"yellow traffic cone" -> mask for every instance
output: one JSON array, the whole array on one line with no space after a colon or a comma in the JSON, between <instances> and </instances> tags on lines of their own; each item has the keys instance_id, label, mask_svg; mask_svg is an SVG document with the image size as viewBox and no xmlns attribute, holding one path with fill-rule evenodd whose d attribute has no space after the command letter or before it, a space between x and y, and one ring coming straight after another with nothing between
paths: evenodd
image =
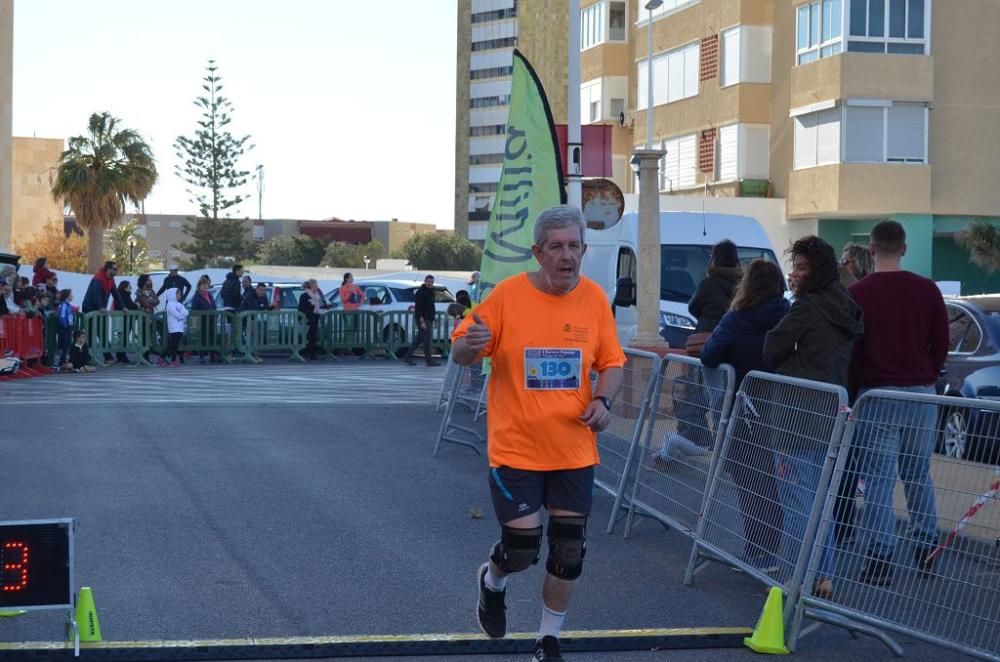
<instances>
[{"instance_id":1,"label":"yellow traffic cone","mask_svg":"<svg viewBox=\"0 0 1000 662\"><path fill-rule=\"evenodd\" d=\"M755 629L751 637L744 638L744 645L758 653L779 654L788 654L789 650L785 647L783 612L783 595L780 587L771 587L762 612Z\"/></svg>"},{"instance_id":2,"label":"yellow traffic cone","mask_svg":"<svg viewBox=\"0 0 1000 662\"><path fill-rule=\"evenodd\" d=\"M76 620L79 628L80 638L80 642L98 642L102 641L102 635L97 612L94 602L91 587L81 587L80 593L76 609Z\"/></svg>"}]
</instances>

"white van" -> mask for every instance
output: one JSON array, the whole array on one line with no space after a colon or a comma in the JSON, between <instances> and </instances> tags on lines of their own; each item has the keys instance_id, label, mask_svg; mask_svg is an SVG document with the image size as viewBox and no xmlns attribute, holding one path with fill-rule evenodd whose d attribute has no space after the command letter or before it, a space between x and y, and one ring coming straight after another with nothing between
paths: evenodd
<instances>
[{"instance_id":1,"label":"white van","mask_svg":"<svg viewBox=\"0 0 1000 662\"><path fill-rule=\"evenodd\" d=\"M660 212L661 266L660 335L673 347L683 347L696 326L686 306L706 274L712 246L723 239L729 239L737 245L741 261L747 263L760 257L780 265L770 240L758 221L750 216L710 213ZM586 237L587 250L582 267L583 274L599 283L605 291L614 308L621 342L626 343L635 335L637 327L635 299L637 273L638 213L626 213L618 223L604 230L588 229Z\"/></svg>"}]
</instances>

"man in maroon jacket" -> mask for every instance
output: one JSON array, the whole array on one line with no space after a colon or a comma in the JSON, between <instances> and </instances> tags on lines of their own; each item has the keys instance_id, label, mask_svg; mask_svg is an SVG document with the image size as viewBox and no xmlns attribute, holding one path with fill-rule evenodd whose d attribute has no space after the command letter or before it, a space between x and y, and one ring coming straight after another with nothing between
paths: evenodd
<instances>
[{"instance_id":1,"label":"man in maroon jacket","mask_svg":"<svg viewBox=\"0 0 1000 662\"><path fill-rule=\"evenodd\" d=\"M852 380L860 395L872 388L931 395L947 355L949 332L946 309L940 292L933 281L901 269L901 258L906 253L905 231L897 221L882 221L875 226L870 235L870 245L875 271L849 288L864 313L865 336L855 346L852 364ZM859 453L860 471L865 481L865 504L861 542L867 544L868 561L859 580L878 586L891 584L893 571L892 557L896 546L896 521L893 505L893 491L898 471L906 497L914 561L921 576L927 576L934 560L927 558L937 543L937 516L929 463L937 435L937 409L934 405L883 399L861 410L855 443Z\"/></svg>"}]
</instances>

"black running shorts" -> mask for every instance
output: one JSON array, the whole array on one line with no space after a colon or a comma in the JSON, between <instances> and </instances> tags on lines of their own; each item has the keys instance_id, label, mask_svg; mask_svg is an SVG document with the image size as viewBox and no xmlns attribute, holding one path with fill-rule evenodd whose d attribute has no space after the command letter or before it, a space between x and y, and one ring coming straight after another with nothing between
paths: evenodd
<instances>
[{"instance_id":1,"label":"black running shorts","mask_svg":"<svg viewBox=\"0 0 1000 662\"><path fill-rule=\"evenodd\" d=\"M594 466L576 469L549 471L537 471L514 469L506 467L490 468L488 475L492 500L497 519L502 524L536 512L541 508L564 510L588 516L592 507L594 475Z\"/></svg>"}]
</instances>

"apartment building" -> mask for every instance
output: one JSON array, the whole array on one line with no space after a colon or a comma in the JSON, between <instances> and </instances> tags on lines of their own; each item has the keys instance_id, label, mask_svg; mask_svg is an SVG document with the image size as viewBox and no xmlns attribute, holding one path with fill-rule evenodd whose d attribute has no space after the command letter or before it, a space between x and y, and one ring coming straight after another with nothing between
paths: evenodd
<instances>
[{"instance_id":1,"label":"apartment building","mask_svg":"<svg viewBox=\"0 0 1000 662\"><path fill-rule=\"evenodd\" d=\"M543 84L556 123L566 123L567 37L568 14L566 0L458 0L458 40L456 110L455 234L479 241L485 240L487 224L501 173L505 140L504 135L510 98L513 49L518 48L532 65Z\"/></svg>"},{"instance_id":2,"label":"apartment building","mask_svg":"<svg viewBox=\"0 0 1000 662\"><path fill-rule=\"evenodd\" d=\"M839 247L848 241L864 241L875 222L891 217L908 229L907 267L939 280L962 280L965 292L998 291L1000 280L968 264L968 255L954 243L954 234L975 217L1000 217L1000 190L990 176L1000 162L1000 88L991 84L1000 65L1000 53L983 47L1000 21L1000 2L980 0L666 0L650 14L645 1L582 0L582 114L585 121L614 121L619 108L622 127L615 131L615 170L629 151L646 143L646 115L649 98L647 40L652 36L652 106L655 146L665 149L659 185L662 196L764 196L783 201L786 219L769 227L778 243L814 232ZM627 36L621 29L623 11Z\"/></svg>"}]
</instances>

